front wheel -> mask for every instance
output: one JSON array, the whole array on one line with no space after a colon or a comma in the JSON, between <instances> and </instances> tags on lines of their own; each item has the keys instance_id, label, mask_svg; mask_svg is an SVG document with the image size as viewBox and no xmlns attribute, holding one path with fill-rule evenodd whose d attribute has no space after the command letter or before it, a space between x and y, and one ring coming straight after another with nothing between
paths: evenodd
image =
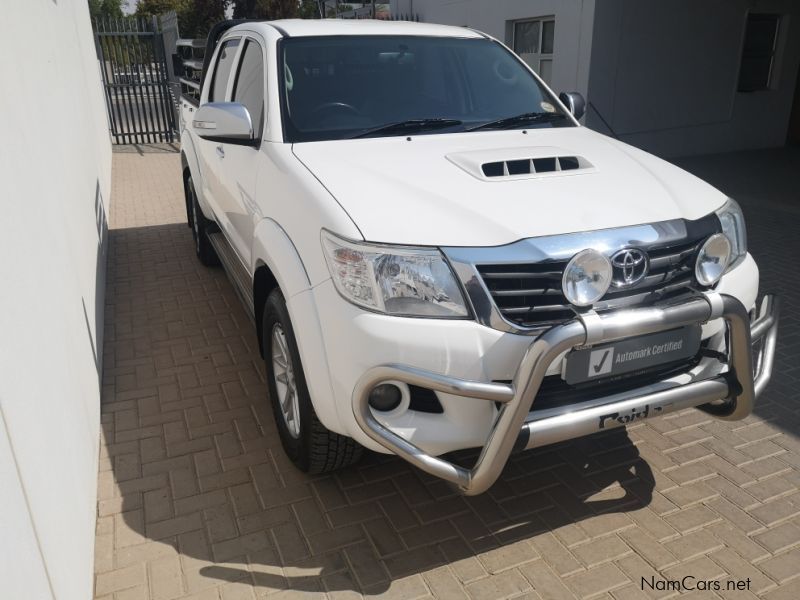
<instances>
[{"instance_id":1,"label":"front wheel","mask_svg":"<svg viewBox=\"0 0 800 600\"><path fill-rule=\"evenodd\" d=\"M262 338L264 342L268 389L274 416L284 451L300 470L313 474L331 471L356 463L362 455L363 447L350 438L330 431L320 422L314 410L308 390L285 300L280 290L275 289L269 296L264 306Z\"/></svg>"}]
</instances>

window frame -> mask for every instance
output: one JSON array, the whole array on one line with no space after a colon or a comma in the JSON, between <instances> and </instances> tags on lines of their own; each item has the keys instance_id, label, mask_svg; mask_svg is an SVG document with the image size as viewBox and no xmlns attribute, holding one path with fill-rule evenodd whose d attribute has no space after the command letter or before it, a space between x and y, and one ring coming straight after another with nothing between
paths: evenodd
<instances>
[{"instance_id":1,"label":"window frame","mask_svg":"<svg viewBox=\"0 0 800 600\"><path fill-rule=\"evenodd\" d=\"M741 43L736 89L737 93L750 93L764 91L769 91L775 89L773 80L778 54L779 39L781 34L783 15L779 13L769 12L762 12L748 11L745 17ZM769 17L775 19L775 26L772 47L769 53L769 66L764 85L757 87L742 87L742 70L743 62L746 58L759 57L766 57L766 55L747 53L746 48L748 29L751 17Z\"/></svg>"},{"instance_id":2,"label":"window frame","mask_svg":"<svg viewBox=\"0 0 800 600\"><path fill-rule=\"evenodd\" d=\"M510 21L511 27L511 49L524 63L529 65L549 88L551 82L546 80L542 74L541 63L544 60L549 60L551 64L551 76L552 74L552 66L554 62L555 39L555 35L553 37L553 51L549 53L542 52L544 33L544 23L549 22L553 22L553 29L555 34L555 15L547 15L547 16L519 19ZM532 23L539 22L538 43L538 52L527 54L527 56L531 56L536 65L530 63L516 50L517 24Z\"/></svg>"},{"instance_id":3,"label":"window frame","mask_svg":"<svg viewBox=\"0 0 800 600\"><path fill-rule=\"evenodd\" d=\"M267 115L267 81L268 77L267 68L267 58L264 44L257 38L253 35L248 33L243 33L240 37L240 44L231 73L232 76L228 83L226 94L226 101L233 102L233 97L238 81L246 47L249 42L256 44L261 51L262 63L264 71L264 75L262 81L262 113L260 127L260 131L253 131L259 146L263 140L264 132L266 131Z\"/></svg>"},{"instance_id":4,"label":"window frame","mask_svg":"<svg viewBox=\"0 0 800 600\"><path fill-rule=\"evenodd\" d=\"M216 47L210 75L206 78L208 82L205 92L205 102L224 102L229 101L231 93L233 80L232 76L236 70L243 45L242 40L243 37L239 31L220 40ZM222 50L225 44L236 39L238 43L226 84L225 89L225 94L223 99L216 99L212 98L212 94L221 56Z\"/></svg>"}]
</instances>

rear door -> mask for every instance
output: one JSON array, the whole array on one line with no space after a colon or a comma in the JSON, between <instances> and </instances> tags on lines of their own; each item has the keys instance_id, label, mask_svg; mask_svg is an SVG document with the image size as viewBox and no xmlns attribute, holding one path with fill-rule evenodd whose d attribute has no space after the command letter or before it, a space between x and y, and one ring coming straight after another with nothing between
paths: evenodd
<instances>
[{"instance_id":1,"label":"rear door","mask_svg":"<svg viewBox=\"0 0 800 600\"><path fill-rule=\"evenodd\" d=\"M221 175L225 166L222 159L224 154L223 145L218 142L202 139L197 135L196 140L202 176L202 187L203 197L214 214L214 218L226 233L228 229L220 202ZM241 36L226 38L220 45L213 63L213 68L207 76L209 80L207 95L203 102L224 102L229 96L229 92L232 81L233 68L237 54L241 45Z\"/></svg>"},{"instance_id":2,"label":"rear door","mask_svg":"<svg viewBox=\"0 0 800 600\"><path fill-rule=\"evenodd\" d=\"M245 266L250 267L254 228L257 221L263 218L255 201L256 186L264 157L261 148L264 126L265 102L265 55L263 43L252 35L244 35L230 89L230 101L244 105L250 114L257 144L252 146L222 143L224 168L219 170L220 180L218 200L228 227L228 238Z\"/></svg>"}]
</instances>

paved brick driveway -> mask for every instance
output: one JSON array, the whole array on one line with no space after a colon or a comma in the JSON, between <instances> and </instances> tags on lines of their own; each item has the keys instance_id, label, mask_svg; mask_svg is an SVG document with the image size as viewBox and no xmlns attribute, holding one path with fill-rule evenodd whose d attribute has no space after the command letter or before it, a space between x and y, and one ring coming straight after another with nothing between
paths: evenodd
<instances>
[{"instance_id":1,"label":"paved brick driveway","mask_svg":"<svg viewBox=\"0 0 800 600\"><path fill-rule=\"evenodd\" d=\"M800 166L799 152L759 153L694 160L686 163L745 201L754 252L761 261L767 286L783 293L785 309L776 378L755 414L742 423L719 423L695 409L591 438L517 455L488 494L470 499L451 494L446 486L392 458L370 456L358 467L331 476L311 478L298 473L283 456L265 399L264 374L251 326L223 272L199 266L184 219L177 153L115 154L107 303L96 553L96 596L105 600L192 598L226 600L284 596L494 598L506 597L626 599L677 596L677 592L641 591L641 578L719 580L723 591L681 594L680 598L797 598L800 579L800 429L793 387L800 379L800 328L797 316L800 194L792 185ZM729 579L750 580L750 591L729 592L724 588Z\"/></svg>"}]
</instances>

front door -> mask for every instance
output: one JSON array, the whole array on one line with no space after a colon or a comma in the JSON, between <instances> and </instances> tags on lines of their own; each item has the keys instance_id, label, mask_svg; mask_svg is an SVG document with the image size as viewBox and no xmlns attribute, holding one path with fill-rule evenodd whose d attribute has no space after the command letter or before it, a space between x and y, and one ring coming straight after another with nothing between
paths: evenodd
<instances>
[{"instance_id":1,"label":"front door","mask_svg":"<svg viewBox=\"0 0 800 600\"><path fill-rule=\"evenodd\" d=\"M264 157L260 149L263 130L265 85L264 51L262 45L252 37L244 38L230 92L230 101L244 105L250 114L257 143L253 145L223 144L225 168L220 170L219 201L227 227L228 239L245 266L250 270L253 238L255 225L262 217L255 201L256 184Z\"/></svg>"},{"instance_id":2,"label":"front door","mask_svg":"<svg viewBox=\"0 0 800 600\"><path fill-rule=\"evenodd\" d=\"M219 142L198 138L198 157L200 164L203 198L214 214L213 218L226 233L229 228L225 220L225 216L221 204L222 174L230 161L225 161L224 156L225 151L224 145ZM235 59L241 43L241 39L237 37L225 40L220 47L215 60L208 91L207 102L224 102L228 97Z\"/></svg>"}]
</instances>

